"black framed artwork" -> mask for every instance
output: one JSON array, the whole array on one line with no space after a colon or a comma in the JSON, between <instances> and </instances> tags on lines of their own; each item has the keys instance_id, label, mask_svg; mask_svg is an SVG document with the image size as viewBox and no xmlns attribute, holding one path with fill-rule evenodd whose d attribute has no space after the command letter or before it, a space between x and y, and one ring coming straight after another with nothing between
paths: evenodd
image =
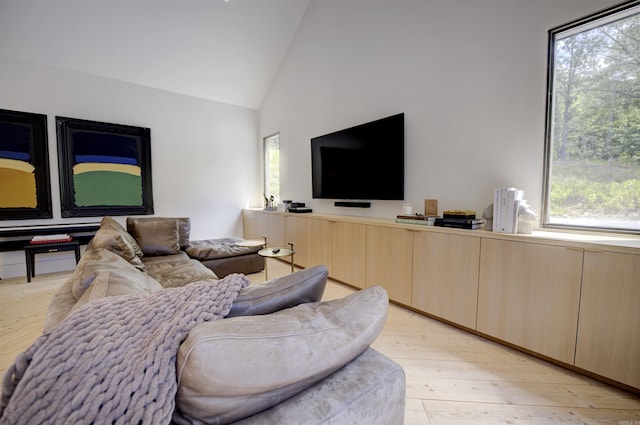
<instances>
[{"instance_id":1,"label":"black framed artwork","mask_svg":"<svg viewBox=\"0 0 640 425\"><path fill-rule=\"evenodd\" d=\"M95 217L107 215L136 215L153 214L153 203L150 142L150 128L92 121L56 116L62 217Z\"/></svg>"},{"instance_id":2,"label":"black framed artwork","mask_svg":"<svg viewBox=\"0 0 640 425\"><path fill-rule=\"evenodd\" d=\"M0 220L15 220L52 218L52 211L49 168L47 125L47 115L0 109Z\"/></svg>"}]
</instances>

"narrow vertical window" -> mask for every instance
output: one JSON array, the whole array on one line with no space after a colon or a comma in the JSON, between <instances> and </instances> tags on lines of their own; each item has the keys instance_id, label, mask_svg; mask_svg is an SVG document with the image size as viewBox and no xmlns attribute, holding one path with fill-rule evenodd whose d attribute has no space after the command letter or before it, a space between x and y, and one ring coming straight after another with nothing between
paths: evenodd
<instances>
[{"instance_id":1,"label":"narrow vertical window","mask_svg":"<svg viewBox=\"0 0 640 425\"><path fill-rule=\"evenodd\" d=\"M264 170L265 174L264 179L264 196L274 204L270 206L276 206L280 199L280 159L279 138L279 134L275 134L264 138Z\"/></svg>"},{"instance_id":2,"label":"narrow vertical window","mask_svg":"<svg viewBox=\"0 0 640 425\"><path fill-rule=\"evenodd\" d=\"M629 232L640 232L640 1L635 0L549 31L549 63L545 165L545 179L543 227L583 228Z\"/></svg>"}]
</instances>

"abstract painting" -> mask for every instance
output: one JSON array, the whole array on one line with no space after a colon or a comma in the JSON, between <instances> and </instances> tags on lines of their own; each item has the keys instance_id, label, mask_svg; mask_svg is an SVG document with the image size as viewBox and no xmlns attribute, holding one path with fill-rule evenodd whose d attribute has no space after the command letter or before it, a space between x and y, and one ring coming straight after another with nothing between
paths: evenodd
<instances>
[{"instance_id":1,"label":"abstract painting","mask_svg":"<svg viewBox=\"0 0 640 425\"><path fill-rule=\"evenodd\" d=\"M106 215L130 215L153 214L153 205L151 171L150 132L148 128L60 117L56 117L61 194L62 217L96 217Z\"/></svg>"},{"instance_id":2,"label":"abstract painting","mask_svg":"<svg viewBox=\"0 0 640 425\"><path fill-rule=\"evenodd\" d=\"M46 115L0 109L0 220L11 220L52 218L52 214L49 169L47 129L47 119Z\"/></svg>"}]
</instances>

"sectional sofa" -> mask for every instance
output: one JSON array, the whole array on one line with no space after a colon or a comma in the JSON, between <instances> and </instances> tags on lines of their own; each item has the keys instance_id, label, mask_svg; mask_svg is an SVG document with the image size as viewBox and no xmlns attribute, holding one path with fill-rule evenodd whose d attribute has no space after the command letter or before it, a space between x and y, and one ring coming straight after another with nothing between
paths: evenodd
<instances>
[{"instance_id":1,"label":"sectional sofa","mask_svg":"<svg viewBox=\"0 0 640 425\"><path fill-rule=\"evenodd\" d=\"M220 279L209 269L184 253L189 244L189 229L184 218L131 219L127 222L128 231L113 218L105 217L72 276L62 285L53 297L46 317L45 332L7 374L0 406L0 423L29 423L29 409L42 413L36 406L61 406L50 413L50 419L72 405L78 414L98 403L102 409L107 405L127 403L135 392L95 391L95 398L107 397L100 403L82 394L73 395L74 388L90 385L86 380L99 372L106 375L94 385L104 385L110 371L98 371L108 364L112 350L121 351L131 342L122 336L131 326L144 330L144 324L127 323L125 316L137 314L155 326L149 341L164 340L172 336L173 329L189 327L176 350L167 361L173 367L168 384L176 387L171 419L148 422L187 424L403 424L405 402L405 376L401 366L369 347L385 324L388 305L387 293L380 287L366 289L337 300L320 302L328 274L324 266L313 267L262 283L241 287L223 308L221 320L193 320L185 325L177 305L189 299L201 301L218 288L229 288L245 277L236 273ZM53 370L66 370L64 364L72 364L71 370L56 376L48 391L46 385ZM53 342L67 349L53 354L45 349ZM164 298L167 307L140 311ZM95 350L87 361L82 357L85 344ZM119 322L119 331L108 333L114 322ZM83 343L67 347L78 338L88 338ZM94 365L88 369L80 367L85 360ZM138 392L157 391L142 385ZM140 358L130 355L131 363L140 362ZM38 397L30 401L33 392L39 392ZM118 312L114 318L107 317L114 311ZM38 390L29 391L30 384Z\"/></svg>"}]
</instances>

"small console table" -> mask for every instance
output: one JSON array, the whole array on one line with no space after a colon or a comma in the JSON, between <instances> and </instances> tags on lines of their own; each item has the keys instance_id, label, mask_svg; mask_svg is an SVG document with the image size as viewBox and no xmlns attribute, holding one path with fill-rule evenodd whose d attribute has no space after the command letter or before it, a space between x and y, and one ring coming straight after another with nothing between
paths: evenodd
<instances>
[{"instance_id":1,"label":"small console table","mask_svg":"<svg viewBox=\"0 0 640 425\"><path fill-rule=\"evenodd\" d=\"M80 259L80 246L78 241L72 241L70 242L51 243L28 245L24 247L27 275L27 282L31 282L32 277L35 277L35 255L38 254L71 251L75 252L76 265Z\"/></svg>"}]
</instances>

